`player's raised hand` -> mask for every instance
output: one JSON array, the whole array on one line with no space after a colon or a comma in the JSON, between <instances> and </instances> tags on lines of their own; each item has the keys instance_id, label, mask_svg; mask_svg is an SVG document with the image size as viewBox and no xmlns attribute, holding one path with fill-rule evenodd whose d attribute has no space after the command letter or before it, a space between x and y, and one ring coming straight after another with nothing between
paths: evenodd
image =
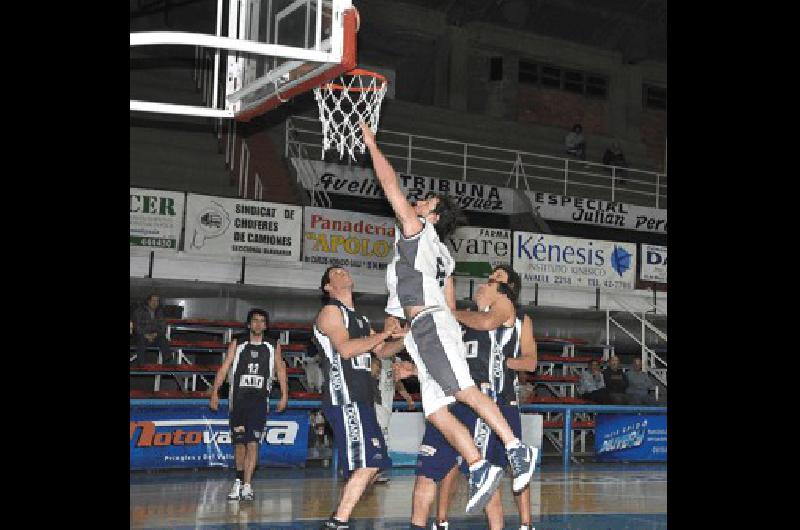
<instances>
[{"instance_id":1,"label":"player's raised hand","mask_svg":"<svg viewBox=\"0 0 800 530\"><path fill-rule=\"evenodd\" d=\"M367 147L371 149L373 148L377 148L377 145L374 133L372 131L363 121L359 121L359 125L361 128L363 135L364 142Z\"/></svg>"}]
</instances>

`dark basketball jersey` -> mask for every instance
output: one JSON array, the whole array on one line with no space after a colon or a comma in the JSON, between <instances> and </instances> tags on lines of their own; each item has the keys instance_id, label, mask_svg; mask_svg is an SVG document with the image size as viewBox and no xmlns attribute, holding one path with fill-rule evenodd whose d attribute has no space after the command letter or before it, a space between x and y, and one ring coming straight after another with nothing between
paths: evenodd
<instances>
[{"instance_id":1,"label":"dark basketball jersey","mask_svg":"<svg viewBox=\"0 0 800 530\"><path fill-rule=\"evenodd\" d=\"M235 356L229 374L229 408L233 409L235 403L249 399L268 399L272 384L276 376L274 368L275 364L275 347L266 340L258 344L252 344L245 338L243 342L237 344Z\"/></svg>"},{"instance_id":2,"label":"dark basketball jersey","mask_svg":"<svg viewBox=\"0 0 800 530\"><path fill-rule=\"evenodd\" d=\"M505 359L519 357L522 321L518 312L513 327L501 327L488 331L481 331L464 326L463 338L467 353L467 360L470 370L470 375L480 388L481 383L489 384L491 389L496 395L501 396L508 402L516 401L517 377L516 371L506 367Z\"/></svg>"},{"instance_id":3,"label":"dark basketball jersey","mask_svg":"<svg viewBox=\"0 0 800 530\"><path fill-rule=\"evenodd\" d=\"M343 359L335 349L329 337L320 331L315 324L313 327L314 339L319 350L323 355L320 363L324 379L322 397L323 403L334 405L342 405L358 402L373 404L375 400L376 385L371 373L371 352L366 352L348 359ZM325 305L336 305L340 310L350 339L362 338L370 335L370 327L369 320L364 316L357 313L338 300L332 299Z\"/></svg>"}]
</instances>

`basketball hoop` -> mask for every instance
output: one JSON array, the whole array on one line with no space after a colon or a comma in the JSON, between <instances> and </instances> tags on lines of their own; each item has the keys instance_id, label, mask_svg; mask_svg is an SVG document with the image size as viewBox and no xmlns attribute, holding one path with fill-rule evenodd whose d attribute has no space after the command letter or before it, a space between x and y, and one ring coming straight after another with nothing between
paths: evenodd
<instances>
[{"instance_id":1,"label":"basketball hoop","mask_svg":"<svg viewBox=\"0 0 800 530\"><path fill-rule=\"evenodd\" d=\"M346 150L353 161L356 161L355 152L364 153L365 149L362 132L357 122L362 121L369 126L373 133L377 133L381 104L387 89L387 82L385 76L362 69L354 69L340 76L338 80L333 81L313 89L318 105L320 118L323 128L323 159L325 151L334 148L342 159Z\"/></svg>"}]
</instances>

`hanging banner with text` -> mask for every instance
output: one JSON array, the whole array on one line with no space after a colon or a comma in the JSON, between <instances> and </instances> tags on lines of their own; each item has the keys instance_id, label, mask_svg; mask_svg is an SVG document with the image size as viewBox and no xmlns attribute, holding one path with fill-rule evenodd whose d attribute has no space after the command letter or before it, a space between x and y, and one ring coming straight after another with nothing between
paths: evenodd
<instances>
[{"instance_id":1,"label":"hanging banner with text","mask_svg":"<svg viewBox=\"0 0 800 530\"><path fill-rule=\"evenodd\" d=\"M641 262L640 279L644 281L649 281L667 284L667 247L641 244L641 251L640 258Z\"/></svg>"},{"instance_id":2,"label":"hanging banner with text","mask_svg":"<svg viewBox=\"0 0 800 530\"><path fill-rule=\"evenodd\" d=\"M559 285L579 288L634 289L635 276L636 244L572 238L535 233L515 231L513 237L513 267L521 276L524 285L531 286L536 283Z\"/></svg>"},{"instance_id":3,"label":"hanging banner with text","mask_svg":"<svg viewBox=\"0 0 800 530\"><path fill-rule=\"evenodd\" d=\"M363 273L375 272L383 274L392 258L395 234L395 220L391 218L369 215L356 212L309 207L305 207L304 215L303 262L316 263L328 266L339 266Z\"/></svg>"},{"instance_id":4,"label":"hanging banner with text","mask_svg":"<svg viewBox=\"0 0 800 530\"><path fill-rule=\"evenodd\" d=\"M511 230L476 227L459 227L454 233L444 241L456 263L453 275L487 278L495 266L503 264L511 265Z\"/></svg>"},{"instance_id":5,"label":"hanging banner with text","mask_svg":"<svg viewBox=\"0 0 800 530\"><path fill-rule=\"evenodd\" d=\"M185 196L183 192L152 190L130 187L130 246L177 250L183 224L183 217Z\"/></svg>"},{"instance_id":6,"label":"hanging banner with text","mask_svg":"<svg viewBox=\"0 0 800 530\"><path fill-rule=\"evenodd\" d=\"M513 212L514 193L512 189L482 184L414 175L410 175L398 172L399 184L406 193L408 199L423 199L432 194L439 193L453 196L464 210L499 213L507 215ZM291 160L298 172L306 171L308 167L312 168L317 188L329 193L383 200L385 196L371 169L312 160L304 160L301 165L296 157Z\"/></svg>"},{"instance_id":7,"label":"hanging banner with text","mask_svg":"<svg viewBox=\"0 0 800 530\"><path fill-rule=\"evenodd\" d=\"M187 200L186 212L185 251L200 254L237 255L262 258L275 261L299 261L302 214L302 207L268 202L189 194Z\"/></svg>"},{"instance_id":8,"label":"hanging banner with text","mask_svg":"<svg viewBox=\"0 0 800 530\"><path fill-rule=\"evenodd\" d=\"M607 227L667 234L667 210L652 208L596 199L588 199L566 196L550 193L526 191L526 193L535 211L544 219L570 222Z\"/></svg>"}]
</instances>

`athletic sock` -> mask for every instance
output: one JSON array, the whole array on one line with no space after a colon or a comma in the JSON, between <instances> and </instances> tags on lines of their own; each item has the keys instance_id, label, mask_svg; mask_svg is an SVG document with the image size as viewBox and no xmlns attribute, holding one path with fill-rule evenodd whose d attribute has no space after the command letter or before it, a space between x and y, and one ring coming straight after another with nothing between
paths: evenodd
<instances>
[{"instance_id":1,"label":"athletic sock","mask_svg":"<svg viewBox=\"0 0 800 530\"><path fill-rule=\"evenodd\" d=\"M508 450L520 447L523 445L519 439L515 438L507 444L505 446L506 450Z\"/></svg>"},{"instance_id":2,"label":"athletic sock","mask_svg":"<svg viewBox=\"0 0 800 530\"><path fill-rule=\"evenodd\" d=\"M485 459L481 459L468 466L470 467L469 468L470 473L471 472L476 470L480 468L486 460Z\"/></svg>"},{"instance_id":3,"label":"athletic sock","mask_svg":"<svg viewBox=\"0 0 800 530\"><path fill-rule=\"evenodd\" d=\"M240 482L244 482L243 478L244 472L243 470L237 470L236 473L236 478L240 480Z\"/></svg>"}]
</instances>

